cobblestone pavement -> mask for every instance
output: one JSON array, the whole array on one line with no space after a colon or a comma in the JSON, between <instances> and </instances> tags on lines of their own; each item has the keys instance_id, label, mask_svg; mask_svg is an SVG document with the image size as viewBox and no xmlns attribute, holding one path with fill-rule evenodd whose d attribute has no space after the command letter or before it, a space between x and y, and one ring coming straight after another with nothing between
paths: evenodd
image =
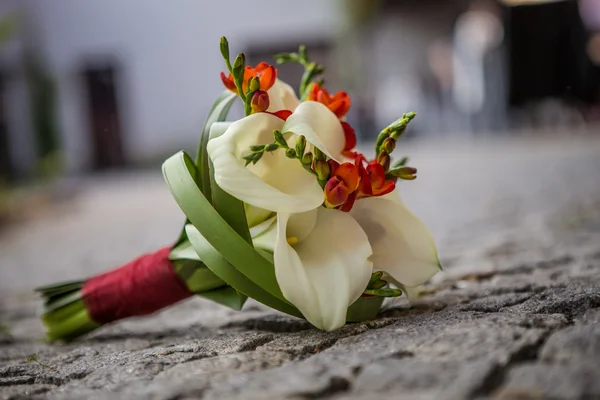
<instances>
[{"instance_id":1,"label":"cobblestone pavement","mask_svg":"<svg viewBox=\"0 0 600 400\"><path fill-rule=\"evenodd\" d=\"M445 270L424 287L422 297L411 306L403 299L393 301L376 321L350 325L331 333L319 332L301 320L277 314L250 301L243 312L233 312L194 297L149 318L125 321L107 326L70 345L49 345L42 342L43 332L36 315L39 305L30 290L36 285L85 276L111 268L139 254L169 243L176 237L183 218L158 174L139 173L101 177L86 182L78 195L31 220L0 234L0 324L0 399L36 398L43 399L354 399L387 398L418 399L600 399L600 139L589 136L554 138L485 139L472 142L417 142L404 145L413 165L419 167L419 180L400 184L404 200L432 229ZM26 361L28 356L36 353L41 364Z\"/></svg>"}]
</instances>

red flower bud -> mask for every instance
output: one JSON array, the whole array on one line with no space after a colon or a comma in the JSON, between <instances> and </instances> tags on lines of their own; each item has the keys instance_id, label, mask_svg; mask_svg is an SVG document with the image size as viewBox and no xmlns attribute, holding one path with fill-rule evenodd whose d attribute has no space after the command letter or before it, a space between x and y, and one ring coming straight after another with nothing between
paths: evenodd
<instances>
[{"instance_id":1,"label":"red flower bud","mask_svg":"<svg viewBox=\"0 0 600 400\"><path fill-rule=\"evenodd\" d=\"M251 103L252 111L253 113L266 111L269 107L270 103L269 97L266 91L262 90L259 90L254 93Z\"/></svg>"}]
</instances>

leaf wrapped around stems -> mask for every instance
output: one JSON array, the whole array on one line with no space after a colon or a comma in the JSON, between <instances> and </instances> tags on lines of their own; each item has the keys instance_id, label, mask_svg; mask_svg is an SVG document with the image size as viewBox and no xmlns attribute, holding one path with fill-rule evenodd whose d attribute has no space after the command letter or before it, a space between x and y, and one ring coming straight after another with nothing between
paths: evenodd
<instances>
[{"instance_id":1,"label":"leaf wrapped around stems","mask_svg":"<svg viewBox=\"0 0 600 400\"><path fill-rule=\"evenodd\" d=\"M179 152L167 160L163 165L163 173L166 181L173 195L180 207L194 226L212 247L227 261L255 284L277 298L286 301L283 296L275 278L273 264L259 253L226 222L212 206L193 179L193 171L195 167L188 155L183 152ZM236 288L236 282L225 281L232 286ZM193 241L194 248L199 251Z\"/></svg>"}]
</instances>

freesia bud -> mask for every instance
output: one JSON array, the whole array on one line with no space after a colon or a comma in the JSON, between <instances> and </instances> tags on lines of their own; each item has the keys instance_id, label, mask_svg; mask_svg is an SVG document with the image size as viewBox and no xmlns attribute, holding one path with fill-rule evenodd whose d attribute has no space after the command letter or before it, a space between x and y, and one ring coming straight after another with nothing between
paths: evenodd
<instances>
[{"instance_id":1,"label":"freesia bud","mask_svg":"<svg viewBox=\"0 0 600 400\"><path fill-rule=\"evenodd\" d=\"M250 147L251 151L255 152L262 151L265 147L265 145L254 145Z\"/></svg>"},{"instance_id":2,"label":"freesia bud","mask_svg":"<svg viewBox=\"0 0 600 400\"><path fill-rule=\"evenodd\" d=\"M400 179L407 180L412 180L416 179L416 177L417 169L411 167L403 166L396 168L392 169L387 173L389 174Z\"/></svg>"},{"instance_id":3,"label":"freesia bud","mask_svg":"<svg viewBox=\"0 0 600 400\"><path fill-rule=\"evenodd\" d=\"M314 149L314 158L318 160L326 160L327 157L321 150L316 147Z\"/></svg>"},{"instance_id":4,"label":"freesia bud","mask_svg":"<svg viewBox=\"0 0 600 400\"><path fill-rule=\"evenodd\" d=\"M384 170L388 170L391 162L390 157L387 153L383 152L379 154L378 158L377 156L377 161L382 167L383 165Z\"/></svg>"},{"instance_id":5,"label":"freesia bud","mask_svg":"<svg viewBox=\"0 0 600 400\"><path fill-rule=\"evenodd\" d=\"M227 41L226 37L221 37L220 42L220 50L222 55L224 59L229 60L230 55L229 51L229 47L228 40Z\"/></svg>"},{"instance_id":6,"label":"freesia bud","mask_svg":"<svg viewBox=\"0 0 600 400\"><path fill-rule=\"evenodd\" d=\"M378 280L369 287L369 289L380 289L386 286L388 282L383 280Z\"/></svg>"},{"instance_id":7,"label":"freesia bud","mask_svg":"<svg viewBox=\"0 0 600 400\"><path fill-rule=\"evenodd\" d=\"M329 178L331 171L330 165L325 161L323 160L316 160L314 169L317 174L318 179L321 180L326 180Z\"/></svg>"},{"instance_id":8,"label":"freesia bud","mask_svg":"<svg viewBox=\"0 0 600 400\"><path fill-rule=\"evenodd\" d=\"M252 160L252 163L255 164L261 159L264 153L262 152L258 152L260 153L254 153Z\"/></svg>"},{"instance_id":9,"label":"freesia bud","mask_svg":"<svg viewBox=\"0 0 600 400\"><path fill-rule=\"evenodd\" d=\"M296 142L295 148L298 156L302 156L304 153L306 146L306 139L304 136L300 136L298 140Z\"/></svg>"},{"instance_id":10,"label":"freesia bud","mask_svg":"<svg viewBox=\"0 0 600 400\"><path fill-rule=\"evenodd\" d=\"M309 152L302 156L301 163L304 165L311 165L313 160L313 154Z\"/></svg>"},{"instance_id":11,"label":"freesia bud","mask_svg":"<svg viewBox=\"0 0 600 400\"><path fill-rule=\"evenodd\" d=\"M273 143L266 145L265 148L264 148L266 152L271 152L276 150L280 147L279 146L277 143Z\"/></svg>"},{"instance_id":12,"label":"freesia bud","mask_svg":"<svg viewBox=\"0 0 600 400\"><path fill-rule=\"evenodd\" d=\"M275 130L273 133L275 141L281 146L285 148L288 148L288 145L283 135L279 130Z\"/></svg>"},{"instance_id":13,"label":"freesia bud","mask_svg":"<svg viewBox=\"0 0 600 400\"><path fill-rule=\"evenodd\" d=\"M389 134L387 130L383 130L378 136L376 140L376 146L375 144L376 150L376 152L379 153L380 151L380 149L385 139L389 138Z\"/></svg>"},{"instance_id":14,"label":"freesia bud","mask_svg":"<svg viewBox=\"0 0 600 400\"><path fill-rule=\"evenodd\" d=\"M267 110L270 104L269 96L266 91L260 90L256 90L252 98L251 105L253 113L259 112L263 112ZM251 79L251 85L256 82L257 86L260 85L257 78Z\"/></svg>"},{"instance_id":15,"label":"freesia bud","mask_svg":"<svg viewBox=\"0 0 600 400\"><path fill-rule=\"evenodd\" d=\"M233 75L237 77L238 76L243 76L243 74L245 66L245 57L243 53L239 53L236 57L236 58L233 65Z\"/></svg>"},{"instance_id":16,"label":"freesia bud","mask_svg":"<svg viewBox=\"0 0 600 400\"><path fill-rule=\"evenodd\" d=\"M383 277L383 273L382 271L379 271L372 273L372 275L369 282L368 287L370 287L378 281Z\"/></svg>"},{"instance_id":17,"label":"freesia bud","mask_svg":"<svg viewBox=\"0 0 600 400\"><path fill-rule=\"evenodd\" d=\"M287 157L292 159L295 158L296 158L296 151L294 149L290 148L288 148L285 153Z\"/></svg>"},{"instance_id":18,"label":"freesia bud","mask_svg":"<svg viewBox=\"0 0 600 400\"><path fill-rule=\"evenodd\" d=\"M386 152L388 155L392 153L394 151L396 143L395 144L395 140L390 137L389 137L385 139L382 144L382 150Z\"/></svg>"},{"instance_id":19,"label":"freesia bud","mask_svg":"<svg viewBox=\"0 0 600 400\"><path fill-rule=\"evenodd\" d=\"M255 92L259 90L260 88L260 81L258 77L253 77L251 78L250 78L248 87L251 92Z\"/></svg>"}]
</instances>

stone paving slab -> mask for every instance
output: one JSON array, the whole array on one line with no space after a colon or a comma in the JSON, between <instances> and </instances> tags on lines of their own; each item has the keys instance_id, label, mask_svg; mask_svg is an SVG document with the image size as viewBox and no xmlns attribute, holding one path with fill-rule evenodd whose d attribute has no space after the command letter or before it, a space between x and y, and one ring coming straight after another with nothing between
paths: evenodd
<instances>
[{"instance_id":1,"label":"stone paving slab","mask_svg":"<svg viewBox=\"0 0 600 400\"><path fill-rule=\"evenodd\" d=\"M600 399L600 137L569 138L525 138L459 143L410 143L405 146L419 170L419 180L401 185L404 201L428 223L435 236L445 270L422 288L421 296L410 305L404 297L390 302L377 320L346 326L332 333L319 332L304 321L274 312L252 301L240 312L231 311L196 297L149 317L113 323L69 345L44 344L36 313L39 305L30 293L31 286L101 272L138 254L166 244L177 234L181 217L158 175L141 173L92 179L72 201L41 217L0 236L0 322L6 327L0 335L0 399L382 399ZM26 361L35 352L40 363Z\"/></svg>"}]
</instances>

